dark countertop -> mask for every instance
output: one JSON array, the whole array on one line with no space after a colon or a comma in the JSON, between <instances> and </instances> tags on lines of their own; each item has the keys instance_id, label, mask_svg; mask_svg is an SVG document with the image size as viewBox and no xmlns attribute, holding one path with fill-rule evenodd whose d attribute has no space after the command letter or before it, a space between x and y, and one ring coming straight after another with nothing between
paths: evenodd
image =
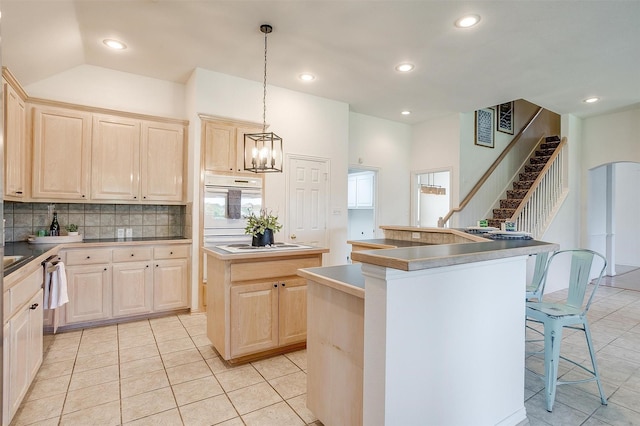
<instances>
[{"instance_id":1,"label":"dark countertop","mask_svg":"<svg viewBox=\"0 0 640 426\"><path fill-rule=\"evenodd\" d=\"M365 279L361 271L361 264L357 263L355 264L341 265L325 267L307 268L298 270L298 275L308 279L355 296L360 298L364 298Z\"/></svg>"},{"instance_id":2,"label":"dark countertop","mask_svg":"<svg viewBox=\"0 0 640 426\"><path fill-rule=\"evenodd\" d=\"M465 244L446 244L388 249L369 250L352 252L352 259L361 262L401 270L410 271L433 268L518 256L558 250L560 245L536 240L494 240L496 241L476 242Z\"/></svg>"},{"instance_id":3,"label":"dark countertop","mask_svg":"<svg viewBox=\"0 0 640 426\"><path fill-rule=\"evenodd\" d=\"M88 239L81 242L54 244L32 244L25 241L5 243L4 252L4 256L24 256L24 258L4 269L3 277L16 271L47 252L60 246L69 247L67 246L80 247L84 245L98 245L120 243L127 245L148 242L170 241L183 242L190 241L190 239L182 237L156 237L150 238L139 238L117 239L112 238L106 239Z\"/></svg>"}]
</instances>

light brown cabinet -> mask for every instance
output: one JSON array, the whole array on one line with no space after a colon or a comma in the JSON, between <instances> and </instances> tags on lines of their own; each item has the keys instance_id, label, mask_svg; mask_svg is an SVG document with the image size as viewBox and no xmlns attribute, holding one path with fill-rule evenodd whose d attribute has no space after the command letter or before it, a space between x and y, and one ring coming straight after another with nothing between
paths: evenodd
<instances>
[{"instance_id":1,"label":"light brown cabinet","mask_svg":"<svg viewBox=\"0 0 640 426\"><path fill-rule=\"evenodd\" d=\"M112 247L62 250L60 255L66 263L69 297L70 301L66 306L66 322L61 325L100 321L141 315L170 310L185 309L188 305L189 265L189 244L173 244L159 245L147 244L122 247Z\"/></svg>"},{"instance_id":2,"label":"light brown cabinet","mask_svg":"<svg viewBox=\"0 0 640 426\"><path fill-rule=\"evenodd\" d=\"M233 258L220 258L209 253L207 257L207 333L214 346L224 359L237 362L291 349L303 347L306 341L306 281L296 276L296 271L300 268L322 266L322 248L315 253L292 253L266 257L255 256L251 259Z\"/></svg>"},{"instance_id":3,"label":"light brown cabinet","mask_svg":"<svg viewBox=\"0 0 640 426\"><path fill-rule=\"evenodd\" d=\"M4 314L3 363L3 425L8 425L20 406L42 362L43 352L43 308L42 271L38 266L30 272L26 272L23 278L14 283L4 294L4 299L5 310Z\"/></svg>"},{"instance_id":4,"label":"light brown cabinet","mask_svg":"<svg viewBox=\"0 0 640 426\"><path fill-rule=\"evenodd\" d=\"M184 126L168 123L142 121L141 158L141 184L142 200L147 201L183 201L185 196L186 170L186 144Z\"/></svg>"},{"instance_id":5,"label":"light brown cabinet","mask_svg":"<svg viewBox=\"0 0 640 426\"><path fill-rule=\"evenodd\" d=\"M91 128L91 114L87 112L47 106L35 106L33 110L33 178L31 195L33 199L68 200L85 200L89 198L89 184Z\"/></svg>"},{"instance_id":6,"label":"light brown cabinet","mask_svg":"<svg viewBox=\"0 0 640 426\"><path fill-rule=\"evenodd\" d=\"M261 132L261 127L257 124L227 120L218 119L201 115L202 124L203 168L208 172L244 172L244 137L245 133L252 133Z\"/></svg>"},{"instance_id":7,"label":"light brown cabinet","mask_svg":"<svg viewBox=\"0 0 640 426\"><path fill-rule=\"evenodd\" d=\"M140 148L141 124L139 120L107 115L93 114L93 122L91 148L92 152L91 163L91 199L98 200L138 200L140 196Z\"/></svg>"},{"instance_id":8,"label":"light brown cabinet","mask_svg":"<svg viewBox=\"0 0 640 426\"><path fill-rule=\"evenodd\" d=\"M3 78L4 108L4 152L5 158L4 177L5 199L14 200L19 200L25 198L27 187L27 177L29 170L27 169L26 110L25 101L20 90L13 87L8 81Z\"/></svg>"}]
</instances>

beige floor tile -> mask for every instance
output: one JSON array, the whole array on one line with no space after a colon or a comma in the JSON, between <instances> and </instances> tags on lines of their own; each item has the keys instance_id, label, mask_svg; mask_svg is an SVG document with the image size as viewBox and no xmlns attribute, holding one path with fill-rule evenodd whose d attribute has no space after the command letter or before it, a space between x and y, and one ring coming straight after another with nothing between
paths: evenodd
<instances>
[{"instance_id":1,"label":"beige floor tile","mask_svg":"<svg viewBox=\"0 0 640 426\"><path fill-rule=\"evenodd\" d=\"M122 349L130 348L148 345L155 345L156 341L152 333L150 331L143 334L141 334L123 337L120 337L119 342L119 348Z\"/></svg>"},{"instance_id":2,"label":"beige floor tile","mask_svg":"<svg viewBox=\"0 0 640 426\"><path fill-rule=\"evenodd\" d=\"M120 383L121 393L121 398L124 398L162 388L170 386L165 370L159 370L151 372L146 372L142 375L121 379Z\"/></svg>"},{"instance_id":3,"label":"beige floor tile","mask_svg":"<svg viewBox=\"0 0 640 426\"><path fill-rule=\"evenodd\" d=\"M222 372L215 374L216 377L225 391L228 392L259 383L264 381L264 378L250 365L244 365L246 366L241 366Z\"/></svg>"},{"instance_id":4,"label":"beige floor tile","mask_svg":"<svg viewBox=\"0 0 640 426\"><path fill-rule=\"evenodd\" d=\"M207 364L203 359L198 361L169 368L166 369L167 375L171 384L173 385L192 380L213 375Z\"/></svg>"},{"instance_id":5,"label":"beige floor tile","mask_svg":"<svg viewBox=\"0 0 640 426\"><path fill-rule=\"evenodd\" d=\"M286 357L296 364L300 369L306 371L307 369L307 353L306 348L302 350L288 353L284 355Z\"/></svg>"},{"instance_id":6,"label":"beige floor tile","mask_svg":"<svg viewBox=\"0 0 640 426\"><path fill-rule=\"evenodd\" d=\"M194 343L197 347L206 346L208 346L212 344L206 334L201 334L203 335L191 335L191 337Z\"/></svg>"},{"instance_id":7,"label":"beige floor tile","mask_svg":"<svg viewBox=\"0 0 640 426\"><path fill-rule=\"evenodd\" d=\"M179 408L185 425L195 426L216 424L234 418L238 415L226 395L224 394L182 406Z\"/></svg>"},{"instance_id":8,"label":"beige floor tile","mask_svg":"<svg viewBox=\"0 0 640 426\"><path fill-rule=\"evenodd\" d=\"M202 355L204 359L209 359L219 357L219 355L211 345L207 345L203 346L197 346L197 347L199 351Z\"/></svg>"},{"instance_id":9,"label":"beige floor tile","mask_svg":"<svg viewBox=\"0 0 640 426\"><path fill-rule=\"evenodd\" d=\"M165 368L175 367L176 366L198 361L202 361L204 359L200 353L196 348L192 348L184 351L172 352L162 355L162 360L164 364Z\"/></svg>"},{"instance_id":10,"label":"beige floor tile","mask_svg":"<svg viewBox=\"0 0 640 426\"><path fill-rule=\"evenodd\" d=\"M75 363L74 372L75 373L118 364L119 360L117 348L117 345L114 344L113 348L114 350L95 355L85 356L82 357L78 356Z\"/></svg>"},{"instance_id":11,"label":"beige floor tile","mask_svg":"<svg viewBox=\"0 0 640 426\"><path fill-rule=\"evenodd\" d=\"M166 411L176 407L176 405L171 388L167 387L130 397L124 398L121 401L122 417L123 423L129 422L141 418Z\"/></svg>"},{"instance_id":12,"label":"beige floor tile","mask_svg":"<svg viewBox=\"0 0 640 426\"><path fill-rule=\"evenodd\" d=\"M69 375L56 377L47 379L39 379L34 381L26 396L26 400L39 399L58 394L67 392L71 377L70 373Z\"/></svg>"},{"instance_id":13,"label":"beige floor tile","mask_svg":"<svg viewBox=\"0 0 640 426\"><path fill-rule=\"evenodd\" d=\"M62 350L75 347L77 349L80 343L81 337L81 333L75 336L70 338L61 338L58 336L53 336L53 341L48 345L48 350Z\"/></svg>"},{"instance_id":14,"label":"beige floor tile","mask_svg":"<svg viewBox=\"0 0 640 426\"><path fill-rule=\"evenodd\" d=\"M161 370L165 369L159 356L154 356L156 357L140 359L124 363L120 362L120 375L122 379L138 376L155 371Z\"/></svg>"},{"instance_id":15,"label":"beige floor tile","mask_svg":"<svg viewBox=\"0 0 640 426\"><path fill-rule=\"evenodd\" d=\"M217 424L216 426L245 426L245 424L240 417L236 417L234 418Z\"/></svg>"},{"instance_id":16,"label":"beige floor tile","mask_svg":"<svg viewBox=\"0 0 640 426\"><path fill-rule=\"evenodd\" d=\"M207 331L207 328L206 323L202 323L204 324L196 324L185 326L185 328L189 334L189 335L193 337L193 336L206 335Z\"/></svg>"},{"instance_id":17,"label":"beige floor tile","mask_svg":"<svg viewBox=\"0 0 640 426\"><path fill-rule=\"evenodd\" d=\"M159 352L156 343L142 346L122 349L119 350L120 362L129 362L131 361L159 356Z\"/></svg>"},{"instance_id":18,"label":"beige floor tile","mask_svg":"<svg viewBox=\"0 0 640 426\"><path fill-rule=\"evenodd\" d=\"M127 331L135 329L141 329L139 328L151 330L150 329L150 327L149 320L146 319L135 321L123 323L118 324L118 332L119 334L124 331Z\"/></svg>"},{"instance_id":19,"label":"beige floor tile","mask_svg":"<svg viewBox=\"0 0 640 426\"><path fill-rule=\"evenodd\" d=\"M118 369L118 365L113 365L111 366L103 367L76 373L75 371L72 375L69 390L75 390L113 381L118 381L120 377Z\"/></svg>"},{"instance_id":20,"label":"beige floor tile","mask_svg":"<svg viewBox=\"0 0 640 426\"><path fill-rule=\"evenodd\" d=\"M90 337L95 337L99 336L107 338L113 337L117 337L117 333L118 325L107 325L109 326L104 326L89 328L84 329L82 334L83 338Z\"/></svg>"},{"instance_id":21,"label":"beige floor tile","mask_svg":"<svg viewBox=\"0 0 640 426\"><path fill-rule=\"evenodd\" d=\"M187 350L196 347L190 337L176 339L167 341L157 342L158 348L161 354L163 354L185 350Z\"/></svg>"},{"instance_id":22,"label":"beige floor tile","mask_svg":"<svg viewBox=\"0 0 640 426\"><path fill-rule=\"evenodd\" d=\"M131 422L125 423L125 425L130 426L172 426L183 425L182 420L178 409L174 408L163 412L152 415L135 420Z\"/></svg>"},{"instance_id":23,"label":"beige floor tile","mask_svg":"<svg viewBox=\"0 0 640 426\"><path fill-rule=\"evenodd\" d=\"M60 376L69 375L72 373L74 366L74 359L69 359L63 361L52 363L42 365L37 374L36 379L37 380L52 378Z\"/></svg>"},{"instance_id":24,"label":"beige floor tile","mask_svg":"<svg viewBox=\"0 0 640 426\"><path fill-rule=\"evenodd\" d=\"M50 348L48 352L43 356L43 365L60 362L67 360L75 360L78 350L78 346L71 346L69 347L65 347L60 349L56 348Z\"/></svg>"},{"instance_id":25,"label":"beige floor tile","mask_svg":"<svg viewBox=\"0 0 640 426\"><path fill-rule=\"evenodd\" d=\"M205 358L206 361L213 373L216 374L227 371L237 368L229 365L219 357L217 356L213 358Z\"/></svg>"},{"instance_id":26,"label":"beige floor tile","mask_svg":"<svg viewBox=\"0 0 640 426\"><path fill-rule=\"evenodd\" d=\"M246 414L248 413L282 401L282 399L274 389L267 382L263 382L257 384L239 389L228 393L228 396L234 406L240 415Z\"/></svg>"},{"instance_id":27,"label":"beige floor tile","mask_svg":"<svg viewBox=\"0 0 640 426\"><path fill-rule=\"evenodd\" d=\"M153 333L155 338L157 342L161 342L171 340L181 339L190 337L186 330L181 327L174 327L176 328L160 329L154 329Z\"/></svg>"},{"instance_id":28,"label":"beige floor tile","mask_svg":"<svg viewBox=\"0 0 640 426\"><path fill-rule=\"evenodd\" d=\"M85 426L89 424L104 426L116 426L121 424L120 401L114 401L109 403L94 406L68 414L64 414L60 420L60 426Z\"/></svg>"},{"instance_id":29,"label":"beige floor tile","mask_svg":"<svg viewBox=\"0 0 640 426\"><path fill-rule=\"evenodd\" d=\"M29 426L58 426L60 421L60 416L55 416L55 417L48 419L38 421L31 423L29 423ZM12 423L11 425L13 426L17 426L17 424Z\"/></svg>"},{"instance_id":30,"label":"beige floor tile","mask_svg":"<svg viewBox=\"0 0 640 426\"><path fill-rule=\"evenodd\" d=\"M90 334L83 334L80 344L81 346L86 345L92 345L105 342L116 343L118 338L117 333L117 329L114 329L114 331L110 333Z\"/></svg>"},{"instance_id":31,"label":"beige floor tile","mask_svg":"<svg viewBox=\"0 0 640 426\"><path fill-rule=\"evenodd\" d=\"M95 385L76 390L70 391L67 394L63 412L65 414L89 408L98 405L119 400L120 396L119 387L119 381Z\"/></svg>"},{"instance_id":32,"label":"beige floor tile","mask_svg":"<svg viewBox=\"0 0 640 426\"><path fill-rule=\"evenodd\" d=\"M56 421L61 414L66 394L59 394L50 397L23 402L15 416L11 424L13 426L28 425L48 419L56 418Z\"/></svg>"},{"instance_id":33,"label":"beige floor tile","mask_svg":"<svg viewBox=\"0 0 640 426\"><path fill-rule=\"evenodd\" d=\"M306 393L307 386L306 375L304 372L299 372L269 380L269 382L284 399L289 399Z\"/></svg>"},{"instance_id":34,"label":"beige floor tile","mask_svg":"<svg viewBox=\"0 0 640 426\"><path fill-rule=\"evenodd\" d=\"M289 426L304 425L304 423L291 407L284 402L281 402L241 416L247 426L281 426L285 425Z\"/></svg>"},{"instance_id":35,"label":"beige floor tile","mask_svg":"<svg viewBox=\"0 0 640 426\"><path fill-rule=\"evenodd\" d=\"M212 376L208 376L201 378L171 386L172 387L178 406L180 406L222 394L224 392L216 379Z\"/></svg>"},{"instance_id":36,"label":"beige floor tile","mask_svg":"<svg viewBox=\"0 0 640 426\"><path fill-rule=\"evenodd\" d=\"M110 352L117 348L117 343L114 339L113 341L102 341L91 343L81 343L78 352L78 357L83 357L100 354L107 352Z\"/></svg>"},{"instance_id":37,"label":"beige floor tile","mask_svg":"<svg viewBox=\"0 0 640 426\"><path fill-rule=\"evenodd\" d=\"M306 403L306 394L305 394L289 399L286 401L302 419L307 424L311 423L317 420L316 416L307 408Z\"/></svg>"},{"instance_id":38,"label":"beige floor tile","mask_svg":"<svg viewBox=\"0 0 640 426\"><path fill-rule=\"evenodd\" d=\"M172 328L183 328L182 323L175 315L165 317L150 319L149 322L151 326L154 331L163 329Z\"/></svg>"},{"instance_id":39,"label":"beige floor tile","mask_svg":"<svg viewBox=\"0 0 640 426\"><path fill-rule=\"evenodd\" d=\"M284 356L280 355L274 357L254 362L251 363L261 375L267 380L283 376L301 371L294 363Z\"/></svg>"}]
</instances>

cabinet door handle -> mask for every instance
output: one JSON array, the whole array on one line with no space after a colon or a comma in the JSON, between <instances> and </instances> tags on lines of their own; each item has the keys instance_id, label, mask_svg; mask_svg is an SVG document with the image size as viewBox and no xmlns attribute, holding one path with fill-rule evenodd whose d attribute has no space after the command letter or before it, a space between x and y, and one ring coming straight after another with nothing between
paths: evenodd
<instances>
[{"instance_id":1,"label":"cabinet door handle","mask_svg":"<svg viewBox=\"0 0 640 426\"><path fill-rule=\"evenodd\" d=\"M90 259L90 256L87 256L86 259Z\"/></svg>"},{"instance_id":2,"label":"cabinet door handle","mask_svg":"<svg viewBox=\"0 0 640 426\"><path fill-rule=\"evenodd\" d=\"M134 253L133 254L132 252L131 257L134 257Z\"/></svg>"},{"instance_id":3,"label":"cabinet door handle","mask_svg":"<svg viewBox=\"0 0 640 426\"><path fill-rule=\"evenodd\" d=\"M32 304L29 308L30 310L34 310L38 308L37 307L40 305L37 303Z\"/></svg>"},{"instance_id":4,"label":"cabinet door handle","mask_svg":"<svg viewBox=\"0 0 640 426\"><path fill-rule=\"evenodd\" d=\"M146 268L149 268L149 265L146 265Z\"/></svg>"},{"instance_id":5,"label":"cabinet door handle","mask_svg":"<svg viewBox=\"0 0 640 426\"><path fill-rule=\"evenodd\" d=\"M18 195L20 195L24 193L21 191L18 191L14 192Z\"/></svg>"},{"instance_id":6,"label":"cabinet door handle","mask_svg":"<svg viewBox=\"0 0 640 426\"><path fill-rule=\"evenodd\" d=\"M282 284L281 282L281 286L285 287L283 286L287 285L283 282Z\"/></svg>"},{"instance_id":7,"label":"cabinet door handle","mask_svg":"<svg viewBox=\"0 0 640 426\"><path fill-rule=\"evenodd\" d=\"M173 255L173 251L172 252L171 250L170 255Z\"/></svg>"},{"instance_id":8,"label":"cabinet door handle","mask_svg":"<svg viewBox=\"0 0 640 426\"><path fill-rule=\"evenodd\" d=\"M105 266L104 271L107 271L107 268Z\"/></svg>"},{"instance_id":9,"label":"cabinet door handle","mask_svg":"<svg viewBox=\"0 0 640 426\"><path fill-rule=\"evenodd\" d=\"M277 282L276 284L273 285L275 289L276 288L278 287L278 286Z\"/></svg>"}]
</instances>

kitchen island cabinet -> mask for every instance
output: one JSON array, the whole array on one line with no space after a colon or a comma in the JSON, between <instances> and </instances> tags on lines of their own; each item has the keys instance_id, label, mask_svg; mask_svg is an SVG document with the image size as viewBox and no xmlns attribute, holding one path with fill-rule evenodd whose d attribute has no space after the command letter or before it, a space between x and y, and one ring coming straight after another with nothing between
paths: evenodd
<instances>
[{"instance_id":1,"label":"kitchen island cabinet","mask_svg":"<svg viewBox=\"0 0 640 426\"><path fill-rule=\"evenodd\" d=\"M352 252L353 259L362 264L300 270L298 274L308 279L308 357L307 398L309 407L324 424L383 425L410 424L419 418L426 424L486 424L517 425L526 420L524 401L524 314L527 255L558 250L558 245L534 240L485 240L463 244L439 244ZM349 275L357 268L361 268L360 278ZM361 418L348 409L359 410L361 398ZM407 227L403 232L420 232ZM486 391L486 383L491 383L491 392ZM451 410L462 406L465 410Z\"/></svg>"},{"instance_id":2,"label":"kitchen island cabinet","mask_svg":"<svg viewBox=\"0 0 640 426\"><path fill-rule=\"evenodd\" d=\"M207 335L222 358L232 363L239 363L277 353L302 348L306 343L306 282L297 276L297 269L321 266L323 254L329 249L315 248L245 254L229 254L220 249L203 248L207 258Z\"/></svg>"}]
</instances>

